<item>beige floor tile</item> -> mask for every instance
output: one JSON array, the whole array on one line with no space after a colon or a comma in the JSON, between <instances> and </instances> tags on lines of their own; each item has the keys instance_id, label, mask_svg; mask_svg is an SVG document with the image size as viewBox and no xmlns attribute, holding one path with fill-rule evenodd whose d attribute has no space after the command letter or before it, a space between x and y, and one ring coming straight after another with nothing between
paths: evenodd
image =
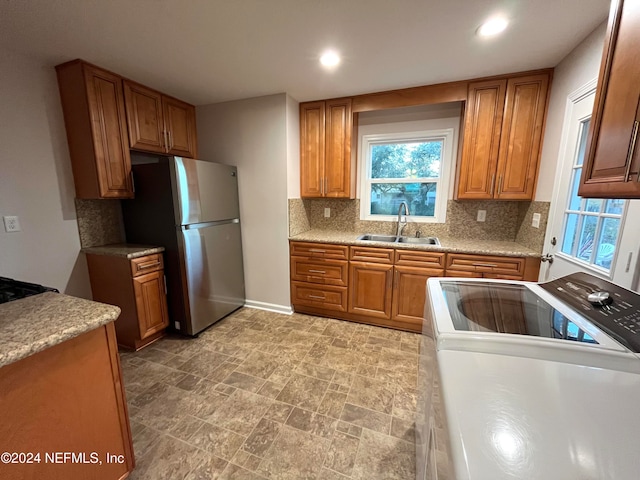
<instances>
[{"instance_id":1,"label":"beige floor tile","mask_svg":"<svg viewBox=\"0 0 640 480\"><path fill-rule=\"evenodd\" d=\"M334 433L337 420L333 418L317 413L295 407L287 419L286 424L287 425L312 434L326 438L331 437Z\"/></svg>"},{"instance_id":2,"label":"beige floor tile","mask_svg":"<svg viewBox=\"0 0 640 480\"><path fill-rule=\"evenodd\" d=\"M359 438L354 437L337 431L334 436L323 465L335 471L348 476L351 475L355 462L357 452L360 441Z\"/></svg>"},{"instance_id":3,"label":"beige floor tile","mask_svg":"<svg viewBox=\"0 0 640 480\"><path fill-rule=\"evenodd\" d=\"M343 409L340 419L346 422L354 424L358 426L377 431L385 434L389 434L391 423L391 416L383 413L377 412L358 406L346 403Z\"/></svg>"},{"instance_id":4,"label":"beige floor tile","mask_svg":"<svg viewBox=\"0 0 640 480\"><path fill-rule=\"evenodd\" d=\"M296 480L305 479L310 480L319 479L324 459L331 441L284 425L278 436L265 456L258 469L258 473L272 479L285 480Z\"/></svg>"},{"instance_id":5,"label":"beige floor tile","mask_svg":"<svg viewBox=\"0 0 640 480\"><path fill-rule=\"evenodd\" d=\"M356 375L352 384L346 401L351 404L356 405L387 414L391 414L394 400L394 388L386 382L362 376Z\"/></svg>"},{"instance_id":6,"label":"beige floor tile","mask_svg":"<svg viewBox=\"0 0 640 480\"><path fill-rule=\"evenodd\" d=\"M273 401L265 397L238 389L229 398L226 402L217 409L207 420L209 422L213 424L230 430L244 436L248 436L269 408Z\"/></svg>"},{"instance_id":7,"label":"beige floor tile","mask_svg":"<svg viewBox=\"0 0 640 480\"><path fill-rule=\"evenodd\" d=\"M280 431L282 424L276 421L263 418L256 426L244 443L242 450L247 453L255 456L262 457L271 446Z\"/></svg>"},{"instance_id":8,"label":"beige floor tile","mask_svg":"<svg viewBox=\"0 0 640 480\"><path fill-rule=\"evenodd\" d=\"M415 478L415 449L414 444L369 430L363 430L362 436L360 440L360 447L357 454L353 471L351 476L355 480L370 480L374 478L389 480L405 480Z\"/></svg>"},{"instance_id":9,"label":"beige floor tile","mask_svg":"<svg viewBox=\"0 0 640 480\"><path fill-rule=\"evenodd\" d=\"M299 374L294 373L289 381L278 396L277 400L314 411L318 408L329 385L329 382Z\"/></svg>"},{"instance_id":10,"label":"beige floor tile","mask_svg":"<svg viewBox=\"0 0 640 480\"><path fill-rule=\"evenodd\" d=\"M244 442L246 438L233 432L211 424L203 423L197 431L190 436L189 443L201 449L209 452L220 458L230 461Z\"/></svg>"}]
</instances>

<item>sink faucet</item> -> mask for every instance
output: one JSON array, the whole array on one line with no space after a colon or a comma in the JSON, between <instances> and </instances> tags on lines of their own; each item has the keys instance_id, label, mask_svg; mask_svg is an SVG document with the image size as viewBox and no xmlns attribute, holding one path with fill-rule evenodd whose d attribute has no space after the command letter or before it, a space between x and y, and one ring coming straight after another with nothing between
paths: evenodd
<instances>
[{"instance_id":1,"label":"sink faucet","mask_svg":"<svg viewBox=\"0 0 640 480\"><path fill-rule=\"evenodd\" d=\"M401 236L403 230L406 225L407 225L406 216L410 215L409 210L408 204L404 201L402 201L399 206L398 213L397 225L397 229L396 236ZM405 220L406 221L402 222L402 208L404 205L405 215Z\"/></svg>"}]
</instances>

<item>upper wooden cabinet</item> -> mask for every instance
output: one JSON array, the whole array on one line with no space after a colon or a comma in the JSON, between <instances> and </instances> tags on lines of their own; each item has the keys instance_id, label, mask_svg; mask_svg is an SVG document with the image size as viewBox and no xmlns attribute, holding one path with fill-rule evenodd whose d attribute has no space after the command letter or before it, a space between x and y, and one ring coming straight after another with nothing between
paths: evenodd
<instances>
[{"instance_id":1,"label":"upper wooden cabinet","mask_svg":"<svg viewBox=\"0 0 640 480\"><path fill-rule=\"evenodd\" d=\"M466 105L462 154L459 166L457 199L484 199L529 200L533 198L537 175L550 79L550 71L539 74L469 83Z\"/></svg>"},{"instance_id":2,"label":"upper wooden cabinet","mask_svg":"<svg viewBox=\"0 0 640 480\"><path fill-rule=\"evenodd\" d=\"M353 119L351 98L304 103L300 104L301 162L301 198L323 197L344 198L355 198L355 157L352 158Z\"/></svg>"},{"instance_id":3,"label":"upper wooden cabinet","mask_svg":"<svg viewBox=\"0 0 640 480\"><path fill-rule=\"evenodd\" d=\"M631 0L613 0L611 8L590 129L587 141L587 148L581 182L578 193L581 197L612 198L640 198L640 134L640 63L638 59L638 47L640 43L640 2Z\"/></svg>"},{"instance_id":4,"label":"upper wooden cabinet","mask_svg":"<svg viewBox=\"0 0 640 480\"><path fill-rule=\"evenodd\" d=\"M157 153L165 153L193 158L197 156L195 110L193 106L133 82L124 80L124 91L130 146L134 150Z\"/></svg>"},{"instance_id":5,"label":"upper wooden cabinet","mask_svg":"<svg viewBox=\"0 0 640 480\"><path fill-rule=\"evenodd\" d=\"M121 77L84 62L77 60L57 66L56 68L73 171L77 198L87 199L108 198L133 198L133 187L131 177L131 162L127 135L122 83Z\"/></svg>"}]
</instances>

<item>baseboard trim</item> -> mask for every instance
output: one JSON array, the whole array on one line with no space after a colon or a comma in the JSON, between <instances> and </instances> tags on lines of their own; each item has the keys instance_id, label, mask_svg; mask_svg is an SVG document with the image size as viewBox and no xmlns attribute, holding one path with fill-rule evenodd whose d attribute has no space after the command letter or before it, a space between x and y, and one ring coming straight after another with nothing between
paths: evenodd
<instances>
[{"instance_id":1,"label":"baseboard trim","mask_svg":"<svg viewBox=\"0 0 640 480\"><path fill-rule=\"evenodd\" d=\"M290 315L293 314L293 310L291 306L287 306L274 304L263 302L248 300L246 300L244 306L248 308L252 308L262 310L284 314Z\"/></svg>"}]
</instances>

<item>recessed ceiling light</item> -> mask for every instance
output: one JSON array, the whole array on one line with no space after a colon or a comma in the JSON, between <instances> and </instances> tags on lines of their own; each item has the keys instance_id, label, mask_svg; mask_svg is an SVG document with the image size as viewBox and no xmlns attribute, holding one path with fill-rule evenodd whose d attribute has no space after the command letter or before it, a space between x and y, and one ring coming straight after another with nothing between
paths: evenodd
<instances>
[{"instance_id":1,"label":"recessed ceiling light","mask_svg":"<svg viewBox=\"0 0 640 480\"><path fill-rule=\"evenodd\" d=\"M495 17L490 19L483 24L478 28L477 33L480 36L493 36L498 34L504 31L508 25L508 20L504 17Z\"/></svg>"},{"instance_id":2,"label":"recessed ceiling light","mask_svg":"<svg viewBox=\"0 0 640 480\"><path fill-rule=\"evenodd\" d=\"M338 54L334 51L327 51L322 54L320 58L320 62L324 67L331 68L335 67L339 64L341 59Z\"/></svg>"}]
</instances>

